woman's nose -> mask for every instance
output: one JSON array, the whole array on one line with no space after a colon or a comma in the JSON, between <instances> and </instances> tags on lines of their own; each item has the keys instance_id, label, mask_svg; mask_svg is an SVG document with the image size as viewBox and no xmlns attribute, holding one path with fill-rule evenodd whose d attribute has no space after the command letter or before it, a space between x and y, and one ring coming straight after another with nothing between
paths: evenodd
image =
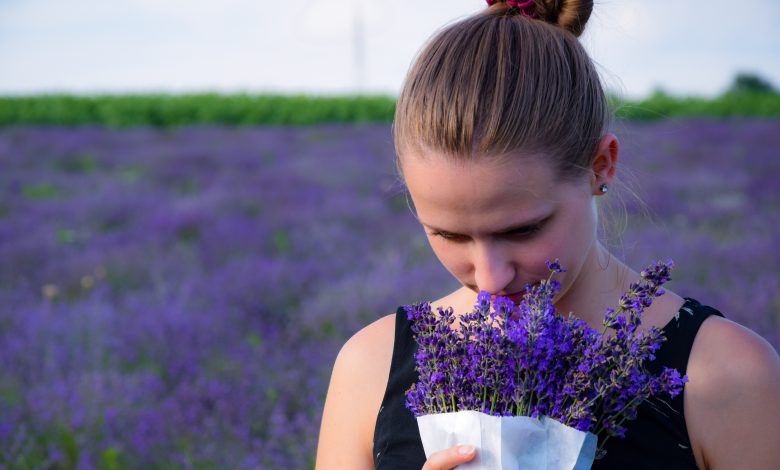
<instances>
[{"instance_id":1,"label":"woman's nose","mask_svg":"<svg viewBox=\"0 0 780 470\"><path fill-rule=\"evenodd\" d=\"M516 274L514 266L509 258L500 247L493 245L486 245L477 247L474 262L474 268L475 282L479 290L483 290L493 295L500 293L511 293L506 291Z\"/></svg>"}]
</instances>

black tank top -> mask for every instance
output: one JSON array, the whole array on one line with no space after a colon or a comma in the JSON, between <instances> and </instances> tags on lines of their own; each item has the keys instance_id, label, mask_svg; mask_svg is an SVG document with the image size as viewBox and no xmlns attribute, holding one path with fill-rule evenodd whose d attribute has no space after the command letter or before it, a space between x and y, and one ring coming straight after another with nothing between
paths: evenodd
<instances>
[{"instance_id":1,"label":"black tank top","mask_svg":"<svg viewBox=\"0 0 780 470\"><path fill-rule=\"evenodd\" d=\"M605 444L606 456L594 462L592 470L621 469L663 469L668 470L697 468L688 434L683 412L683 392L670 400L668 396L646 401L639 406L637 418L627 424L626 438L611 437ZM376 470L397 470L420 469L426 461L416 421L413 415L405 406L405 392L418 378L415 368L414 354L417 348L403 307L399 307L396 314L394 347L388 383L375 425L373 453ZM674 368L684 375L694 339L703 321L711 315L723 316L719 311L701 304L695 300L687 298L678 313L663 329L666 340L656 354L656 360L647 363L648 370L658 375L664 366Z\"/></svg>"}]
</instances>

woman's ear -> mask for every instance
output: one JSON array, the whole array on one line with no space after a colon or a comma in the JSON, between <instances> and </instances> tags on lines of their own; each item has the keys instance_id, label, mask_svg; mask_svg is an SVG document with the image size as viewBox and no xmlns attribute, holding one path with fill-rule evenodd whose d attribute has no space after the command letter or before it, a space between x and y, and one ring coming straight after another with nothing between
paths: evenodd
<instances>
[{"instance_id":1,"label":"woman's ear","mask_svg":"<svg viewBox=\"0 0 780 470\"><path fill-rule=\"evenodd\" d=\"M608 133L601 138L591 166L591 186L593 195L600 195L605 193L610 186L616 170L619 152L619 144L617 138L614 134Z\"/></svg>"}]
</instances>

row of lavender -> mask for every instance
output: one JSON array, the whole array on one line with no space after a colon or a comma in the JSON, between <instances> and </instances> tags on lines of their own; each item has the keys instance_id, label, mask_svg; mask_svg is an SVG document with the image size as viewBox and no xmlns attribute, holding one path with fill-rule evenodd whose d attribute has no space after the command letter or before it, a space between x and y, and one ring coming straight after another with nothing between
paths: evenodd
<instances>
[{"instance_id":1,"label":"row of lavender","mask_svg":"<svg viewBox=\"0 0 780 470\"><path fill-rule=\"evenodd\" d=\"M0 468L304 468L311 466L328 375L340 344L359 327L405 303L438 297L454 287L454 282L436 262L410 212L395 171L389 125L294 128L187 128L174 130L71 128L7 128L0 131ZM677 266L671 289L712 304L780 346L779 251L775 249L780 218L780 198L774 187L780 168L774 149L780 142L779 121L689 121L618 125L626 189L610 193L609 239L614 249L636 266L671 257ZM636 190L644 204L627 195Z\"/></svg>"}]
</instances>

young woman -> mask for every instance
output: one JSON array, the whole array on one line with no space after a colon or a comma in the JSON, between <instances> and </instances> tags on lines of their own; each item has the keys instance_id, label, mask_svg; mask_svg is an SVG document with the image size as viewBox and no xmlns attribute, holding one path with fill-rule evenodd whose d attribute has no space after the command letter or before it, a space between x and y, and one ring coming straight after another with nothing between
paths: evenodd
<instances>
[{"instance_id":1,"label":"young woman","mask_svg":"<svg viewBox=\"0 0 780 470\"><path fill-rule=\"evenodd\" d=\"M619 140L608 132L610 115L601 85L592 63L577 39L590 16L593 1L551 0L489 0L485 11L445 28L430 40L410 70L397 104L394 128L398 165L434 253L463 287L431 304L470 312L481 289L518 300L525 284L548 276L545 261L558 258L567 271L558 278L563 287L555 300L557 310L575 312L593 327L599 327L604 313L639 276L604 248L597 238L596 198L607 196L618 164ZM650 367L673 366L690 377L683 393L672 400L642 404L624 439L609 439L606 457L595 462L592 468L671 469L780 469L780 358L768 342L695 300L669 292L656 300L644 315L644 324L663 328L667 339ZM415 345L408 321L401 308L357 332L344 346L336 360L325 405L317 457L317 469L449 469L474 458L480 450L462 446L435 453L426 462L414 417L404 406L404 392L416 379L413 356Z\"/></svg>"}]
</instances>

